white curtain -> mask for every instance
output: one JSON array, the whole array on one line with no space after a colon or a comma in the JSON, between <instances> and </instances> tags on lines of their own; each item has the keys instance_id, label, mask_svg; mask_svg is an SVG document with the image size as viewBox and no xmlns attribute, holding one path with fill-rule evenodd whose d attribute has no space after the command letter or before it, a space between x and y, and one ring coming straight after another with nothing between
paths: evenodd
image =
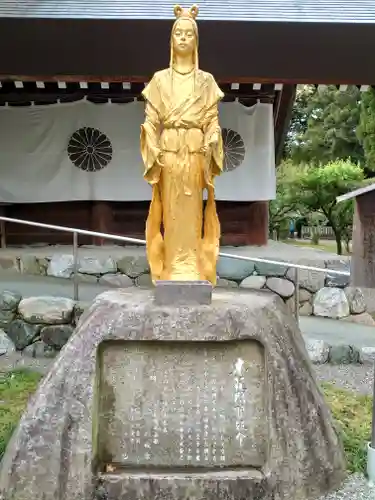
<instances>
[{"instance_id":1,"label":"white curtain","mask_svg":"<svg viewBox=\"0 0 375 500\"><path fill-rule=\"evenodd\" d=\"M143 168L139 148L140 126L144 118L144 104L139 102L124 104L95 104L85 101L75 103L17 108L7 107L0 109L0 202L11 203L45 202L91 200L124 201L150 200L151 190L142 177ZM226 148L227 170L216 180L216 196L218 200L246 201L274 199L275 193L274 131L273 126L272 105L260 104L247 108L238 103L221 103L220 108L220 121L223 129Z\"/></svg>"}]
</instances>

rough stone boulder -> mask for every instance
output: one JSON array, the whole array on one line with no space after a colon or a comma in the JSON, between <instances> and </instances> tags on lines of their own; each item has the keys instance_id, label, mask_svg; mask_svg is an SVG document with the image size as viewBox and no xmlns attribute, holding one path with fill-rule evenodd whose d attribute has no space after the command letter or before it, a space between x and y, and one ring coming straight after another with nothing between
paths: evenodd
<instances>
[{"instance_id":1,"label":"rough stone boulder","mask_svg":"<svg viewBox=\"0 0 375 500\"><path fill-rule=\"evenodd\" d=\"M310 360L316 364L323 364L327 362L329 358L330 349L329 345L322 340L310 339L308 338L306 341L306 347L309 353Z\"/></svg>"},{"instance_id":2,"label":"rough stone boulder","mask_svg":"<svg viewBox=\"0 0 375 500\"><path fill-rule=\"evenodd\" d=\"M155 499L236 500L244 498L262 500L315 499L340 485L346 474L342 447L323 397L318 387L303 339L295 321L280 297L260 291L215 290L211 304L175 307L155 305L152 290L123 290L109 290L98 296L82 317L77 328L37 390L11 439L0 466L0 500L100 500L148 500ZM207 451L207 462L203 456L203 440L201 446L201 457L189 456L188 444L181 444L181 418L191 419L202 440L206 411L209 449L215 441L215 453ZM161 417L158 434L150 440L149 429L154 429L155 404L166 417ZM151 466L164 461L173 461L162 473ZM188 465L178 472L179 464L196 460L202 465L197 469ZM118 463L129 465L130 457L146 465L116 468ZM146 444L139 453L135 452L138 439ZM222 430L222 440L212 432L213 426ZM226 464L214 466L213 457ZM163 393L171 405L163 406ZM169 427L163 430L164 418L169 420ZM202 413L191 412L192 405ZM186 428L186 443L190 439ZM206 397L212 398L207 406Z\"/></svg>"},{"instance_id":3,"label":"rough stone boulder","mask_svg":"<svg viewBox=\"0 0 375 500\"><path fill-rule=\"evenodd\" d=\"M18 305L21 299L21 295L16 292L5 290L0 293L0 329L3 329L7 332L11 323L15 318Z\"/></svg>"},{"instance_id":4,"label":"rough stone boulder","mask_svg":"<svg viewBox=\"0 0 375 500\"><path fill-rule=\"evenodd\" d=\"M4 331L0 329L0 356L6 354L8 354L15 351L15 346L11 339L8 337Z\"/></svg>"},{"instance_id":5,"label":"rough stone boulder","mask_svg":"<svg viewBox=\"0 0 375 500\"><path fill-rule=\"evenodd\" d=\"M290 281L282 278L272 277L267 279L266 285L268 289L269 289L283 298L289 298L294 294L295 288L294 284Z\"/></svg>"},{"instance_id":6,"label":"rough stone boulder","mask_svg":"<svg viewBox=\"0 0 375 500\"><path fill-rule=\"evenodd\" d=\"M26 322L33 324L62 324L71 322L74 306L75 304L73 300L63 297L40 296L22 299L18 307L18 312Z\"/></svg>"},{"instance_id":7,"label":"rough stone boulder","mask_svg":"<svg viewBox=\"0 0 375 500\"><path fill-rule=\"evenodd\" d=\"M78 271L79 275L103 275L107 273L114 273L117 271L117 267L116 263L112 257L102 257L80 256L78 263ZM54 254L49 263L47 270L47 275L62 278L71 278L74 271L74 258L72 254Z\"/></svg>"},{"instance_id":8,"label":"rough stone boulder","mask_svg":"<svg viewBox=\"0 0 375 500\"><path fill-rule=\"evenodd\" d=\"M149 265L146 256L141 255L139 256L125 256L117 261L117 267L119 271L123 273L129 277L134 279L143 274L149 273Z\"/></svg>"},{"instance_id":9,"label":"rough stone boulder","mask_svg":"<svg viewBox=\"0 0 375 500\"><path fill-rule=\"evenodd\" d=\"M348 261L334 259L336 260L327 260L325 263L325 267L334 271L343 271L349 274L347 275L338 275L331 273L327 273L325 280L325 287L335 287L342 288L346 287L349 283L350 279L350 262Z\"/></svg>"},{"instance_id":10,"label":"rough stone boulder","mask_svg":"<svg viewBox=\"0 0 375 500\"><path fill-rule=\"evenodd\" d=\"M344 291L349 303L350 313L353 314L363 314L366 310L366 304L364 295L360 288L354 287L347 287Z\"/></svg>"},{"instance_id":11,"label":"rough stone boulder","mask_svg":"<svg viewBox=\"0 0 375 500\"><path fill-rule=\"evenodd\" d=\"M255 268L258 275L269 277L271 276L278 277L284 277L288 269L287 263L286 265L272 264L261 262L255 262ZM281 262L280 263L284 262L283 259L277 259L269 259L274 260Z\"/></svg>"},{"instance_id":12,"label":"rough stone boulder","mask_svg":"<svg viewBox=\"0 0 375 500\"><path fill-rule=\"evenodd\" d=\"M58 351L53 347L49 345L42 341L36 341L29 345L23 350L23 354L35 358L52 358L56 356Z\"/></svg>"},{"instance_id":13,"label":"rough stone boulder","mask_svg":"<svg viewBox=\"0 0 375 500\"><path fill-rule=\"evenodd\" d=\"M90 275L102 275L108 273L114 273L117 271L117 267L116 263L112 257L101 257L103 258L95 257L84 256L79 258L79 263L78 272L83 274Z\"/></svg>"},{"instance_id":14,"label":"rough stone boulder","mask_svg":"<svg viewBox=\"0 0 375 500\"><path fill-rule=\"evenodd\" d=\"M5 290L0 293L0 310L8 311L12 311L15 312L22 298L22 296L17 292L6 290Z\"/></svg>"},{"instance_id":15,"label":"rough stone boulder","mask_svg":"<svg viewBox=\"0 0 375 500\"><path fill-rule=\"evenodd\" d=\"M261 276L253 275L255 276L250 276L244 279L240 284L240 288L258 289L262 289L265 286L266 282L266 278L265 276Z\"/></svg>"},{"instance_id":16,"label":"rough stone boulder","mask_svg":"<svg viewBox=\"0 0 375 500\"><path fill-rule=\"evenodd\" d=\"M16 316L16 314L14 311L6 310L1 310L0 308L0 328L5 329L3 330L8 331L9 327L9 326Z\"/></svg>"},{"instance_id":17,"label":"rough stone boulder","mask_svg":"<svg viewBox=\"0 0 375 500\"><path fill-rule=\"evenodd\" d=\"M243 260L237 260L226 257L220 256L218 260L217 267L217 273L221 278L238 281L241 281L252 274L254 272L255 266L254 262Z\"/></svg>"},{"instance_id":18,"label":"rough stone boulder","mask_svg":"<svg viewBox=\"0 0 375 500\"><path fill-rule=\"evenodd\" d=\"M101 276L99 280L99 284L104 285L111 287L121 288L125 288L134 286L134 282L133 281L130 277L125 274L120 273L116 273L114 274L108 274Z\"/></svg>"},{"instance_id":19,"label":"rough stone boulder","mask_svg":"<svg viewBox=\"0 0 375 500\"><path fill-rule=\"evenodd\" d=\"M35 324L31 324L26 322L21 319L16 319L11 322L7 330L8 335L15 345L18 350L21 350L30 345L39 334L41 329L41 325Z\"/></svg>"},{"instance_id":20,"label":"rough stone boulder","mask_svg":"<svg viewBox=\"0 0 375 500\"><path fill-rule=\"evenodd\" d=\"M73 273L74 269L74 259L72 254L54 254L51 259L48 265L47 270L47 275L60 278L70 278Z\"/></svg>"},{"instance_id":21,"label":"rough stone boulder","mask_svg":"<svg viewBox=\"0 0 375 500\"><path fill-rule=\"evenodd\" d=\"M73 327L70 325L64 324L62 325L49 325L42 328L40 334L41 339L45 344L50 346L56 349L61 349L67 342L73 332Z\"/></svg>"},{"instance_id":22,"label":"rough stone boulder","mask_svg":"<svg viewBox=\"0 0 375 500\"><path fill-rule=\"evenodd\" d=\"M325 277L323 272L311 270L299 269L298 273L299 283L300 287L305 289L312 293L317 292L320 288L324 287ZM299 265L303 265L311 267L324 268L324 264L319 260L315 261L310 259L299 259L298 262ZM293 281L295 280L295 268L290 268L287 273L287 278Z\"/></svg>"},{"instance_id":23,"label":"rough stone boulder","mask_svg":"<svg viewBox=\"0 0 375 500\"><path fill-rule=\"evenodd\" d=\"M313 306L308 302L304 302L300 307L299 312L300 316L309 316L313 314Z\"/></svg>"},{"instance_id":24,"label":"rough stone boulder","mask_svg":"<svg viewBox=\"0 0 375 500\"><path fill-rule=\"evenodd\" d=\"M337 288L324 287L318 291L314 297L313 310L314 315L319 316L337 319L349 316L350 312L349 303L344 290Z\"/></svg>"},{"instance_id":25,"label":"rough stone boulder","mask_svg":"<svg viewBox=\"0 0 375 500\"><path fill-rule=\"evenodd\" d=\"M44 270L42 266L40 264L36 256L25 254L26 255L21 255L19 264L20 266L20 272L24 274L35 275L39 275L44 274Z\"/></svg>"}]
</instances>

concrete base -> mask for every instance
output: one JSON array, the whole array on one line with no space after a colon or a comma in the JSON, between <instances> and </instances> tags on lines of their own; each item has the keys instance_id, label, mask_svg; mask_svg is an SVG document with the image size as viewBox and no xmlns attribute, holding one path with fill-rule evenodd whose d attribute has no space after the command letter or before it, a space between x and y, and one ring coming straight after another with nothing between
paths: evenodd
<instances>
[{"instance_id":1,"label":"concrete base","mask_svg":"<svg viewBox=\"0 0 375 500\"><path fill-rule=\"evenodd\" d=\"M266 484L264 475L259 470L251 469L250 470L203 472L184 472L146 473L145 472L101 474L94 498L96 500L139 500L140 496L139 492L142 491L142 498L159 498L166 500L192 499L197 500L218 500L241 499L261 500L265 498Z\"/></svg>"},{"instance_id":2,"label":"concrete base","mask_svg":"<svg viewBox=\"0 0 375 500\"><path fill-rule=\"evenodd\" d=\"M368 443L367 450L367 471L368 477L372 484L375 484L375 448L372 448L371 443Z\"/></svg>"}]
</instances>

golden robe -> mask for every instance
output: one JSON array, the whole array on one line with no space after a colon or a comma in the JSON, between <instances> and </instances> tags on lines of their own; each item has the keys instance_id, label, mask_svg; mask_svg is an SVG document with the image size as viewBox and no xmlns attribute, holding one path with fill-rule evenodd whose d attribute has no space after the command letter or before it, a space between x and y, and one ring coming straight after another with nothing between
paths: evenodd
<instances>
[{"instance_id":1,"label":"golden robe","mask_svg":"<svg viewBox=\"0 0 375 500\"><path fill-rule=\"evenodd\" d=\"M222 140L218 119L218 102L224 96L211 74L197 70L183 76L170 68L156 73L143 92L146 103L146 115L145 122L141 127L141 152L145 167L144 177L152 186L152 197L146 227L147 255L153 280L208 280L216 284L216 265L219 249L220 227L215 205L213 178L222 172L223 155ZM203 218L203 192L206 188L208 195Z\"/></svg>"}]
</instances>

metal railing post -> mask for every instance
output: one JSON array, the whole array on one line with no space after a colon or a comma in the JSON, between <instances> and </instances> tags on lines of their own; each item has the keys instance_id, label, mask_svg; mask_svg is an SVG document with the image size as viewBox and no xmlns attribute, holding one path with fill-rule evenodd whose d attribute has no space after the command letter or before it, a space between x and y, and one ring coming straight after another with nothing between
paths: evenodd
<instances>
[{"instance_id":1,"label":"metal railing post","mask_svg":"<svg viewBox=\"0 0 375 500\"><path fill-rule=\"evenodd\" d=\"M78 268L78 236L77 232L73 232L73 270L74 274L73 281L74 290L73 295L75 301L79 301L79 289Z\"/></svg>"},{"instance_id":2,"label":"metal railing post","mask_svg":"<svg viewBox=\"0 0 375 500\"><path fill-rule=\"evenodd\" d=\"M295 315L297 323L299 323L299 278L299 270L296 266L295 271L295 292L294 296L295 302Z\"/></svg>"}]
</instances>

